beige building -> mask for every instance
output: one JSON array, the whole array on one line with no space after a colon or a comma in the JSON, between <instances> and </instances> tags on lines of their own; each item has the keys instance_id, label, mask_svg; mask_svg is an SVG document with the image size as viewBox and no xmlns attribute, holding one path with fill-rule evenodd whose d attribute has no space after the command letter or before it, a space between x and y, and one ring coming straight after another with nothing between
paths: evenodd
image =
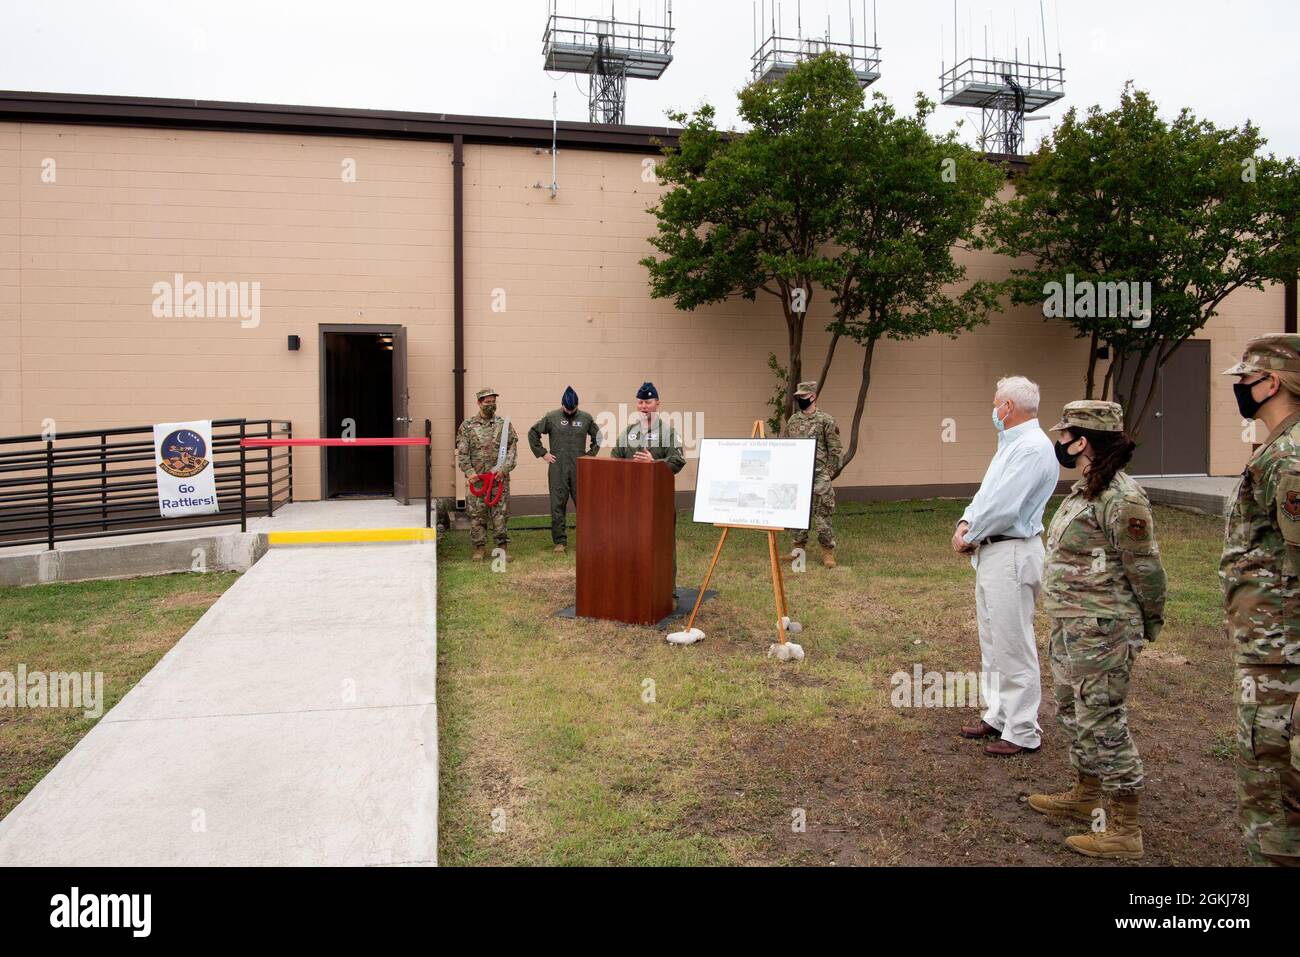
<instances>
[{"instance_id":1,"label":"beige building","mask_svg":"<svg viewBox=\"0 0 1300 957\"><path fill-rule=\"evenodd\" d=\"M434 494L463 496L454 464L454 428L481 385L492 385L521 435L520 462L512 480L517 512L545 510L546 470L524 446L526 430L573 384L588 411L615 420L645 379L656 382L666 411L683 413L688 437L746 435L774 389L766 355L785 352L785 326L775 300L736 301L687 313L650 296L642 258L654 226L656 136L671 138L673 130L560 124L555 196L551 196L551 125L542 121L52 94L0 93L0 435L37 434L47 419L68 430L206 418L292 419L295 436L337 435L344 417L356 419L358 435L384 435L403 335L410 419L432 421ZM1031 308L1015 308L961 338L879 345L857 457L836 483L843 498L964 494L978 482L996 442L989 418L993 382L1003 374L1026 374L1043 385L1044 421L1081 392L1087 345ZM1146 435L1154 470L1233 475L1249 452L1229 389L1216 373L1233 362L1249 337L1295 323L1295 285L1234 294L1162 385L1162 422ZM295 454L295 498L392 490L383 468L321 467L322 452L304 448ZM842 344L820 405L848 426L858 382L861 349ZM814 377L824 358L826 302L812 300L804 375ZM987 254L966 256L972 277L1000 275L1006 261ZM423 491L422 461L410 457L410 490ZM694 463L676 479L679 493L694 487Z\"/></svg>"}]
</instances>

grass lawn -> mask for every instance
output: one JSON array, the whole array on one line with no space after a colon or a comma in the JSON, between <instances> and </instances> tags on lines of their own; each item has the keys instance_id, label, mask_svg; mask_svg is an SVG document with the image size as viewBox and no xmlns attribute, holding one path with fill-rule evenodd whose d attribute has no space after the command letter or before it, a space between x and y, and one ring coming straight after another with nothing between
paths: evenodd
<instances>
[{"instance_id":1,"label":"grass lawn","mask_svg":"<svg viewBox=\"0 0 1300 957\"><path fill-rule=\"evenodd\" d=\"M547 519L512 521L512 563L503 574L470 560L467 533L444 534L439 545L439 702L441 758L440 857L445 864L1094 864L1063 848L1069 829L1028 810L1025 795L1066 785L1071 773L1051 702L1046 620L1040 615L1038 633L1044 673L1043 748L1036 755L993 760L955 731L974 709L938 708L897 709L890 704L890 675L899 670L979 671L972 568L948 548L962 501L842 504L835 519L841 568L823 570L814 547L806 574L786 574L792 616L804 624L805 662L784 665L766 657L773 614L764 535L732 532L712 584L721 592L699 615L708 639L688 648L669 646L657 630L553 617L574 599L574 558L551 554ZM1230 647L1221 638L1218 569L1222 520L1159 508L1155 523L1171 585L1166 630L1135 667L1129 719L1146 766L1144 865L1239 865L1245 860L1235 825ZM719 533L679 515L679 585L699 585ZM791 827L801 809L807 827Z\"/></svg>"},{"instance_id":2,"label":"grass lawn","mask_svg":"<svg viewBox=\"0 0 1300 957\"><path fill-rule=\"evenodd\" d=\"M187 573L142 578L0 589L0 671L16 675L20 664L30 672L103 672L104 713L130 690L238 577L236 573ZM82 709L30 708L0 708L0 818L4 817L97 722L97 717L85 717Z\"/></svg>"}]
</instances>

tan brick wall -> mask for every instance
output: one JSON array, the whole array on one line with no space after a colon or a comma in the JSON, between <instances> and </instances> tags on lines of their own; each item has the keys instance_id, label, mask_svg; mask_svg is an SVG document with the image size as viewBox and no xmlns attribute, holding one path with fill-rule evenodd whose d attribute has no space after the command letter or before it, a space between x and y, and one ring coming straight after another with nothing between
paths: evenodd
<instances>
[{"instance_id":1,"label":"tan brick wall","mask_svg":"<svg viewBox=\"0 0 1300 957\"><path fill-rule=\"evenodd\" d=\"M318 326L329 323L399 323L408 328L411 416L434 421L434 492L450 495L456 479L452 448L452 176L450 144L337 137L0 123L0 435L37 431L48 416L63 430L201 417L290 417L300 437L320 434ZM482 382L496 387L521 436L571 383L593 413L629 406L643 379L657 383L667 409L699 414L706 435L746 435L775 385L764 360L772 350L784 359L786 330L776 301L730 302L685 313L650 297L642 266L654 220L645 213L661 189L643 178L643 156L583 150L560 151L557 198L533 184L550 182L550 157L529 147L468 145L465 150L466 409ZM988 414L994 381L1003 374L1026 374L1043 384L1044 419L1082 392L1086 345L1029 308L1017 308L962 338L879 345L857 458L841 478L840 486L978 482L996 441ZM179 273L188 280L261 282L261 325L242 329L238 319L156 319L151 312L153 284ZM1282 290L1235 294L1208 328L1214 373L1230 364L1249 336L1282 328ZM1248 453L1225 383L1211 382L1211 468L1215 474L1234 474ZM861 348L842 343L822 402L847 432L858 382ZM825 352L827 302L813 299L804 349L806 378L817 375ZM309 449L295 455L297 497L319 497L319 454ZM542 494L546 472L524 447L512 486L516 494ZM1005 264L990 254L963 254L972 278L998 275ZM57 183L41 182L42 160L57 163ZM341 163L356 160L357 181L343 182ZM957 442L940 441L946 419L955 423ZM412 455L412 489L420 489L420 456ZM678 478L678 489L693 487L694 463ZM287 352L286 335L302 336L301 352ZM504 292L504 311L493 311L494 289Z\"/></svg>"}]
</instances>

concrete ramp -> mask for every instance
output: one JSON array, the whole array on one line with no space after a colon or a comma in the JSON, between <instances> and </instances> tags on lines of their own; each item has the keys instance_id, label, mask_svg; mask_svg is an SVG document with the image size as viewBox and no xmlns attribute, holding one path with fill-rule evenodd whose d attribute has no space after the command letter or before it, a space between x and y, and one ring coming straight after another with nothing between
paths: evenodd
<instances>
[{"instance_id":1,"label":"concrete ramp","mask_svg":"<svg viewBox=\"0 0 1300 957\"><path fill-rule=\"evenodd\" d=\"M391 865L436 863L437 816L436 625L436 545L429 542L274 547L232 586L157 665L115 706L0 824L0 865Z\"/></svg>"}]
</instances>

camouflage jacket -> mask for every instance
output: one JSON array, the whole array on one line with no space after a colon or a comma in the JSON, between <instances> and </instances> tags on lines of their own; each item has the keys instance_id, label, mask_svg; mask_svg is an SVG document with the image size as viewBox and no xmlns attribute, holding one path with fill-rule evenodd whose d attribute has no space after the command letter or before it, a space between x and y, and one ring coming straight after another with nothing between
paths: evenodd
<instances>
[{"instance_id":1,"label":"camouflage jacket","mask_svg":"<svg viewBox=\"0 0 1300 957\"><path fill-rule=\"evenodd\" d=\"M593 456L598 454L600 446L599 428L591 415L578 408L571 417L561 408L547 413L532 426L528 433L529 445L534 455L540 459L548 451L542 446L541 437L544 433L550 436L550 452L560 460L574 460L585 455ZM588 437L590 437L590 447L588 450Z\"/></svg>"},{"instance_id":2,"label":"camouflage jacket","mask_svg":"<svg viewBox=\"0 0 1300 957\"><path fill-rule=\"evenodd\" d=\"M1144 491L1122 470L1093 501L1084 497L1085 480L1077 481L1057 511L1049 527L1043 580L1044 610L1052 617L1142 618L1146 640L1155 640L1162 626L1167 582L1155 537L1152 514Z\"/></svg>"},{"instance_id":3,"label":"camouflage jacket","mask_svg":"<svg viewBox=\"0 0 1300 957\"><path fill-rule=\"evenodd\" d=\"M458 429L456 442L457 466L462 473L480 474L495 469L499 451L503 418L496 415L489 419L478 413L464 420ZM501 472L508 474L516 465L517 435L512 423L509 430L507 452Z\"/></svg>"},{"instance_id":4,"label":"camouflage jacket","mask_svg":"<svg viewBox=\"0 0 1300 957\"><path fill-rule=\"evenodd\" d=\"M1228 633L1234 644L1235 661L1242 664L1300 664L1300 412L1283 421L1251 458L1240 479L1226 525L1225 545L1220 564Z\"/></svg>"},{"instance_id":5,"label":"camouflage jacket","mask_svg":"<svg viewBox=\"0 0 1300 957\"><path fill-rule=\"evenodd\" d=\"M790 416L781 432L781 438L817 438L814 476L821 481L830 481L840 468L843 450L837 424L830 414L819 409L810 414L802 411L796 411Z\"/></svg>"},{"instance_id":6,"label":"camouflage jacket","mask_svg":"<svg viewBox=\"0 0 1300 957\"><path fill-rule=\"evenodd\" d=\"M631 458L641 449L647 449L656 460L663 460L674 474L679 473L685 464L682 439L670 423L657 414L650 428L646 429L640 415L633 415L633 423L626 428L611 452L613 458Z\"/></svg>"}]
</instances>

